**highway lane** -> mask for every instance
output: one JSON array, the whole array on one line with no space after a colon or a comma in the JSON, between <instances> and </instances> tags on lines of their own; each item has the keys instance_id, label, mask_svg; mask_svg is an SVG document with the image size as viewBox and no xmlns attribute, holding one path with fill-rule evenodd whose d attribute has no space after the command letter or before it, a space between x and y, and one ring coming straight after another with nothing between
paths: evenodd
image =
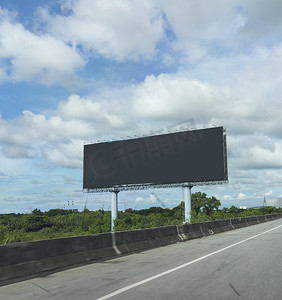
<instances>
[{"instance_id":1,"label":"highway lane","mask_svg":"<svg viewBox=\"0 0 282 300\"><path fill-rule=\"evenodd\" d=\"M282 299L282 219L273 221L182 243L176 244L118 258L52 274L45 277L40 277L6 286L0 287L0 300L17 299L21 300L32 299L98 299L102 300L109 299L137 299L250 299Z\"/></svg>"}]
</instances>

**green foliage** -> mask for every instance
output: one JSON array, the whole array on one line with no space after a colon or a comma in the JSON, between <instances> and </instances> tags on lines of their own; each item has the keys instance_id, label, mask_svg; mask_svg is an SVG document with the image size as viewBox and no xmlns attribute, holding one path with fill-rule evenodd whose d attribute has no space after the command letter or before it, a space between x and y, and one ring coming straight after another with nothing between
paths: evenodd
<instances>
[{"instance_id":1,"label":"green foliage","mask_svg":"<svg viewBox=\"0 0 282 300\"><path fill-rule=\"evenodd\" d=\"M209 216L214 210L218 210L220 205L221 205L220 201L213 196L211 197L207 197L207 195L205 193L197 192L193 194L192 193L191 199L192 205L192 209L196 214L197 215L201 212Z\"/></svg>"},{"instance_id":2,"label":"green foliage","mask_svg":"<svg viewBox=\"0 0 282 300\"><path fill-rule=\"evenodd\" d=\"M34 209L32 212L32 215L39 216L43 216L43 212L40 211L40 209L36 209L38 208Z\"/></svg>"},{"instance_id":3,"label":"green foliage","mask_svg":"<svg viewBox=\"0 0 282 300\"><path fill-rule=\"evenodd\" d=\"M71 211L58 209L54 209L43 213L40 210L36 209L30 214L14 214L0 215L0 244L29 241L34 240L81 235L88 234L93 234L105 232L109 232L111 229L111 213L107 211L89 211L85 210L81 213L74 213Z\"/></svg>"},{"instance_id":4,"label":"green foliage","mask_svg":"<svg viewBox=\"0 0 282 300\"><path fill-rule=\"evenodd\" d=\"M239 213L240 211L240 209L234 206L231 206L227 211L227 212L232 213Z\"/></svg>"},{"instance_id":5,"label":"green foliage","mask_svg":"<svg viewBox=\"0 0 282 300\"><path fill-rule=\"evenodd\" d=\"M66 215L72 213L71 211L62 209L52 209L46 212L44 212L44 215L48 217L52 217L58 215Z\"/></svg>"},{"instance_id":6,"label":"green foliage","mask_svg":"<svg viewBox=\"0 0 282 300\"><path fill-rule=\"evenodd\" d=\"M76 213L69 210L53 209L46 212L42 212L38 209L34 209L31 214L6 214L0 215L0 244L11 243L62 237L109 232L111 231L111 212L102 210L94 211L90 211L86 209L82 212ZM115 230L118 231L174 225L183 224L184 218L184 203L182 202L172 209L157 207L139 210L128 209L123 212L118 212L118 217L115 221ZM240 209L234 206L226 208L219 209L220 201L214 197L209 197L204 193L198 192L192 195L192 210L191 223L205 222L220 219L227 219L239 217L277 213L281 213L282 210L274 207L270 207L252 208L245 210Z\"/></svg>"},{"instance_id":7,"label":"green foliage","mask_svg":"<svg viewBox=\"0 0 282 300\"><path fill-rule=\"evenodd\" d=\"M24 215L22 219L22 229L27 232L32 232L41 230L41 229L46 227L50 227L52 225L47 221L49 221L48 218L38 215L30 214L32 215Z\"/></svg>"},{"instance_id":8,"label":"green foliage","mask_svg":"<svg viewBox=\"0 0 282 300\"><path fill-rule=\"evenodd\" d=\"M1 242L4 238L7 231L6 227L4 225L0 224L0 240Z\"/></svg>"},{"instance_id":9,"label":"green foliage","mask_svg":"<svg viewBox=\"0 0 282 300\"><path fill-rule=\"evenodd\" d=\"M140 210L139 211L135 210L129 209L124 212L119 212L118 217L115 221L115 230L118 231L146 228L165 226L181 224L183 223L182 214L183 216L182 209L182 205L181 205L173 209L170 209L158 207L152 207L148 209Z\"/></svg>"}]
</instances>

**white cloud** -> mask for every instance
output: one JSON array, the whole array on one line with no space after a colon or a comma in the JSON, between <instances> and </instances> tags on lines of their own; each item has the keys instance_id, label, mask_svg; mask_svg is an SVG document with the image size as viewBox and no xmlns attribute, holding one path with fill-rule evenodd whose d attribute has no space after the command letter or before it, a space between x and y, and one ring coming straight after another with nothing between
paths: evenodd
<instances>
[{"instance_id":1,"label":"white cloud","mask_svg":"<svg viewBox=\"0 0 282 300\"><path fill-rule=\"evenodd\" d=\"M48 152L48 149L45 153L47 159L51 162L57 165L65 167L80 168L82 168L82 158L83 144L81 140L77 140L69 139L71 140L67 143L60 142L62 143L52 147Z\"/></svg>"},{"instance_id":2,"label":"white cloud","mask_svg":"<svg viewBox=\"0 0 282 300\"><path fill-rule=\"evenodd\" d=\"M13 120L5 121L0 116L0 140L1 146L0 150L7 158L44 158L56 165L67 167L82 168L82 154L84 142L89 142L99 138L101 139L111 132L110 138L113 138L116 133L119 137L133 129L127 126L130 124L130 117L126 116L128 111L123 110L120 104L109 101L100 101L82 98L77 95L71 95L67 100L59 103L57 111L49 118L42 114L36 114L25 110L21 116Z\"/></svg>"},{"instance_id":3,"label":"white cloud","mask_svg":"<svg viewBox=\"0 0 282 300\"><path fill-rule=\"evenodd\" d=\"M144 201L144 198L139 196L139 197L136 198L136 203L142 203L140 204L144 203L145 199Z\"/></svg>"},{"instance_id":4,"label":"white cloud","mask_svg":"<svg viewBox=\"0 0 282 300\"><path fill-rule=\"evenodd\" d=\"M143 82L121 89L120 95L116 100L111 93L111 88L107 87L99 96L81 96L74 94L64 101L60 102L54 114L48 118L42 113L38 114L25 110L21 116L13 120L5 121L0 116L0 139L2 153L11 158L31 158L44 157L53 163L63 166L81 167L82 149L83 142L106 138L148 133L149 129L155 129L190 118L194 119L197 125L222 125L227 128L230 170L265 169L282 168L281 118L282 66L282 43L277 43L274 47L255 45L248 54L236 53L214 57L207 51L205 41L223 40L227 37L236 35L245 26L250 26L250 18L258 18L258 11L251 16L245 15L246 10L255 11L254 2L250 1L239 9L235 1L228 3L218 0L203 7L201 3L193 3L189 1L179 1L177 6L168 1L141 4L136 1L118 1L110 5L101 1L91 1L82 0L67 2L69 13L65 15L51 15L45 10L41 10L41 16L47 22L49 33L36 34L29 31L16 21L16 17L2 10L0 25L0 52L2 73L11 80L34 80L49 83L58 81L65 75L70 76L85 63L77 49L76 45L80 43L83 49L90 49L113 59L139 58L154 55L157 43L163 36L163 23L159 8L164 11L178 42L185 47L181 50L185 55L189 46L190 56L197 60L205 56L202 62L187 70L172 74L148 75ZM176 58L163 52L161 57L169 64ZM240 180L251 185L255 179L240 176ZM218 12L219 5L223 8L227 15ZM141 33L133 37L128 30ZM240 181L233 172L231 180ZM272 23L269 18L269 26L274 26L278 20ZM203 32L203 38L198 40L199 32ZM232 20L228 27L223 25ZM88 30L82 30L85 26L89 26Z\"/></svg>"},{"instance_id":5,"label":"white cloud","mask_svg":"<svg viewBox=\"0 0 282 300\"><path fill-rule=\"evenodd\" d=\"M243 193L239 193L238 195L238 199L241 200L245 200L248 196L247 195Z\"/></svg>"},{"instance_id":6,"label":"white cloud","mask_svg":"<svg viewBox=\"0 0 282 300\"><path fill-rule=\"evenodd\" d=\"M176 1L165 0L156 2L162 9L166 17L168 23L175 36L173 43L175 48L192 64L212 57L217 57L218 51L221 55L230 51L233 53L247 53L256 45L265 42L273 42L275 38L279 38L281 34L280 28L282 24L280 13L282 6L279 1L273 0L266 2L262 0L257 1L255 0L241 1L233 0L227 1L221 0L217 0L210 2L176 0Z\"/></svg>"},{"instance_id":7,"label":"white cloud","mask_svg":"<svg viewBox=\"0 0 282 300\"><path fill-rule=\"evenodd\" d=\"M279 187L280 189L282 180L282 175L280 171L278 170L266 170L264 173L264 181L266 186L271 187Z\"/></svg>"},{"instance_id":8,"label":"white cloud","mask_svg":"<svg viewBox=\"0 0 282 300\"><path fill-rule=\"evenodd\" d=\"M187 78L182 74L162 74L158 76L148 76L143 82L127 87L123 98L113 99L112 95L106 91L105 96L83 97L73 94L65 101L60 102L54 114L48 118L43 114L36 114L25 110L22 115L14 120L6 121L0 118L0 139L2 146L2 153L11 158L30 157L28 158L45 157L51 162L62 166L81 167L82 161L82 147L83 143L105 138L119 138L123 136L129 136L146 134L151 129L155 129L191 118L195 120L197 125L211 126L212 124L221 125L227 128L227 136L228 154L230 170L282 168L282 142L278 139L273 139L281 125L280 118L276 117L281 111L277 101L271 106L267 106L267 100L257 103L255 98L246 96L246 101L236 99L233 95L235 89Z\"/></svg>"},{"instance_id":9,"label":"white cloud","mask_svg":"<svg viewBox=\"0 0 282 300\"><path fill-rule=\"evenodd\" d=\"M230 192L223 191L222 201L254 201L273 191L274 196L281 194L282 169L282 118L282 82L281 3L276 0L265 1L261 0L231 1L217 0L204 4L200 1L162 0L143 1L119 0L113 2L85 0L62 0L62 12L39 8L35 19L25 22L35 27L28 27L21 24L17 15L0 9L0 83L25 81L47 84L67 84L74 81L74 75L84 67L83 76L87 77L88 91L84 91L85 85L72 87L71 95L59 103L48 116L43 111L35 113L31 107L15 119L5 120L0 116L0 176L4 182L16 173L33 173L35 167L44 168L57 166L81 168L83 143L93 141L146 134L150 131L193 118L197 126L223 125L227 130L228 153ZM114 89L104 76L105 67L118 72L122 69L118 82L113 83L121 88ZM151 195L146 197L136 198L137 203L158 203ZM21 184L35 183L36 175ZM51 193L46 192L43 199L52 198ZM65 183L72 180L66 176L61 182ZM128 67L127 82L123 80ZM11 195L9 190L2 195ZM68 195L76 195L69 190ZM97 69L103 72L97 75ZM89 85L92 89L89 96ZM95 81L99 75L99 83Z\"/></svg>"},{"instance_id":10,"label":"white cloud","mask_svg":"<svg viewBox=\"0 0 282 300\"><path fill-rule=\"evenodd\" d=\"M204 82L196 80L190 80L184 77L179 77L167 74L162 74L157 77L152 75L147 77L143 83L135 87L134 96L133 111L135 115L145 118L178 120L187 119L188 116L198 120L202 123L210 122L212 117L220 116L225 114L224 110L229 98L229 94L228 89L216 87Z\"/></svg>"},{"instance_id":11,"label":"white cloud","mask_svg":"<svg viewBox=\"0 0 282 300\"><path fill-rule=\"evenodd\" d=\"M266 197L271 196L273 194L273 190L269 190L263 195Z\"/></svg>"},{"instance_id":12,"label":"white cloud","mask_svg":"<svg viewBox=\"0 0 282 300\"><path fill-rule=\"evenodd\" d=\"M159 202L157 197L153 194L151 193L147 199L146 198L146 203L154 204L158 204L156 203L160 204L160 202Z\"/></svg>"},{"instance_id":13,"label":"white cloud","mask_svg":"<svg viewBox=\"0 0 282 300\"><path fill-rule=\"evenodd\" d=\"M25 29L21 24L17 22L14 15L0 9L0 80L16 82L23 81L35 81L46 84L51 84L59 82L66 83L73 78L75 71L85 65L85 62L74 48L68 46L62 41L50 35L33 33Z\"/></svg>"},{"instance_id":14,"label":"white cloud","mask_svg":"<svg viewBox=\"0 0 282 300\"><path fill-rule=\"evenodd\" d=\"M248 54L259 46L260 39L274 35L282 22L279 13L281 4L274 0L266 4L259 0L259 6L254 0L244 1L230 1L216 0L210 3L177 0L176 2L167 1L157 1L145 2L121 0L110 3L100 0L61 1L63 13L51 13L45 8L39 7L35 21L42 22L41 31L33 32L25 28L17 20L17 16L4 10L0 10L1 19L0 24L0 81L35 81L47 84L52 84L58 82L66 84L72 82L74 73L85 65L90 53L99 54L107 58L118 60L135 59L152 59L157 53L161 56L165 65L170 65L179 59L184 67L188 66L184 62L187 56L190 63L195 64L201 61L205 67L201 74L209 74L208 66L217 70L221 67L221 72L228 72L229 76L220 76L223 80L230 77L231 72L226 67L226 62L230 63L234 62L234 68L238 69L239 59L244 60L243 53ZM246 74L250 76L260 77L265 83L273 71L278 75L281 68L281 45L272 53L274 57L259 62L255 59ZM282 75L273 76L272 87L275 82L278 87ZM168 52L160 47L160 42L170 46ZM248 41L261 33L256 43L248 43ZM174 38L170 38L170 31L172 31ZM217 71L214 78L219 78ZM244 76L241 82L244 86ZM246 48L247 43L252 46ZM197 71L201 68L199 64Z\"/></svg>"},{"instance_id":15,"label":"white cloud","mask_svg":"<svg viewBox=\"0 0 282 300\"><path fill-rule=\"evenodd\" d=\"M87 99L81 97L77 95L71 95L66 102L60 102L58 109L58 114L61 119L65 121L73 121L77 120L84 121L90 123L95 124L107 123L109 127L116 128L121 127L121 128L125 126L124 121L117 116L124 114L122 103L111 101Z\"/></svg>"},{"instance_id":16,"label":"white cloud","mask_svg":"<svg viewBox=\"0 0 282 300\"><path fill-rule=\"evenodd\" d=\"M242 14L246 17L246 21L244 25L239 32L239 34L246 38L251 38L256 40L260 40L265 39L269 40L277 35L280 35L280 29L282 25L281 15L282 5L281 1L273 0L266 2L263 0L249 0L247 1L240 1L240 7Z\"/></svg>"},{"instance_id":17,"label":"white cloud","mask_svg":"<svg viewBox=\"0 0 282 300\"><path fill-rule=\"evenodd\" d=\"M227 201L231 201L235 198L230 195L222 195L224 196L220 198L222 198L222 200Z\"/></svg>"},{"instance_id":18,"label":"white cloud","mask_svg":"<svg viewBox=\"0 0 282 300\"><path fill-rule=\"evenodd\" d=\"M169 23L170 23L179 39L199 39L224 38L222 32L228 32L234 28L236 24L231 23L229 19L234 19L234 17L237 13L236 8L236 1L232 1L227 2L223 0L216 0L209 3L203 2L187 1L177 0L173 2L166 0L159 2L166 14Z\"/></svg>"},{"instance_id":19,"label":"white cloud","mask_svg":"<svg viewBox=\"0 0 282 300\"><path fill-rule=\"evenodd\" d=\"M237 166L236 167L240 169L261 169L282 168L282 142L279 140L274 140L266 136L262 135L247 135L245 136L232 136L228 138L229 153L233 160L233 167Z\"/></svg>"},{"instance_id":20,"label":"white cloud","mask_svg":"<svg viewBox=\"0 0 282 300\"><path fill-rule=\"evenodd\" d=\"M156 46L159 40L163 38L163 21L159 10L154 6L153 2L128 1L122 0L110 2L99 0L95 1L89 0L80 0L76 1L68 2L68 15L51 15L44 9L40 9L41 18L47 25L47 30L53 35L75 46L80 45L86 50L90 50L109 58L120 60L145 58L149 59L156 54Z\"/></svg>"},{"instance_id":21,"label":"white cloud","mask_svg":"<svg viewBox=\"0 0 282 300\"><path fill-rule=\"evenodd\" d=\"M220 45L221 48L224 42L224 48L228 48L228 43L233 43L232 39L236 33L237 29L244 24L243 18L236 8L236 1L227 1L217 0L212 2L190 1L184 1L180 0L174 1L164 0L166 1L157 1L164 11L167 20L175 35L174 47L183 54L187 58L189 63L196 63L214 54L214 48Z\"/></svg>"}]
</instances>

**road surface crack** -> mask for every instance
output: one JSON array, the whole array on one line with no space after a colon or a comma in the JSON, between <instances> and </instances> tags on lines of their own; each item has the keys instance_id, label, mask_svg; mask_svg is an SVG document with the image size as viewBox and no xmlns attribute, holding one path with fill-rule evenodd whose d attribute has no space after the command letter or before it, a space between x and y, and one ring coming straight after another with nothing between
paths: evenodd
<instances>
[{"instance_id":1,"label":"road surface crack","mask_svg":"<svg viewBox=\"0 0 282 300\"><path fill-rule=\"evenodd\" d=\"M32 284L41 289L48 293L50 293L50 291L44 288L33 282L32 283Z\"/></svg>"},{"instance_id":2,"label":"road surface crack","mask_svg":"<svg viewBox=\"0 0 282 300\"><path fill-rule=\"evenodd\" d=\"M239 296L241 295L239 293L231 283L229 283L229 285L235 293Z\"/></svg>"}]
</instances>

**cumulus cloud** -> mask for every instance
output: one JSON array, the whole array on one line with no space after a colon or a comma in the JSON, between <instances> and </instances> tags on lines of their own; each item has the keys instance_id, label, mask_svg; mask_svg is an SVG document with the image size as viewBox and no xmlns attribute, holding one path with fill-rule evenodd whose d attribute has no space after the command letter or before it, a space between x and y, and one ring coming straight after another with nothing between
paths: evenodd
<instances>
[{"instance_id":1,"label":"cumulus cloud","mask_svg":"<svg viewBox=\"0 0 282 300\"><path fill-rule=\"evenodd\" d=\"M67 143L62 143L58 144L45 152L45 156L48 160L56 165L63 166L63 167L82 168L82 150L83 144L81 140L77 140L69 139L71 140Z\"/></svg>"},{"instance_id":2,"label":"cumulus cloud","mask_svg":"<svg viewBox=\"0 0 282 300\"><path fill-rule=\"evenodd\" d=\"M17 15L0 8L0 82L7 81L35 81L46 84L53 84L58 82L66 84L74 81L73 75L85 65L90 56L95 58L100 55L104 57L120 61L129 60L149 60L159 55L163 58L164 65L170 65L180 60L186 68L185 59L188 58L188 67L200 62L213 68L211 64L226 63L225 58L218 59L218 53L225 54L232 49L232 54L237 59L227 58L234 62L256 48L262 40L268 40L277 35L282 22L279 13L281 4L274 0L266 4L259 0L259 6L255 0L243 1L230 1L216 0L209 4L205 3L179 0L175 2L158 0L147 2L120 0L110 3L100 0L84 0L68 1L60 1L61 10L55 12L39 6L34 21L37 25L30 29L26 29L17 19ZM277 57L281 57L279 46L273 54L273 68L281 69L277 64ZM269 72L260 72L261 76L268 78ZM251 39L258 43L247 43ZM280 78L276 77L274 81L278 82ZM254 70L257 77L259 74ZM168 48L162 46L167 44Z\"/></svg>"},{"instance_id":3,"label":"cumulus cloud","mask_svg":"<svg viewBox=\"0 0 282 300\"><path fill-rule=\"evenodd\" d=\"M84 142L88 142L99 139L110 133L112 139L116 133L119 137L132 129L129 125L131 116L127 116L127 111L123 110L119 104L111 101L104 101L98 102L94 99L82 98L74 94L69 97L66 101L61 101L58 106L57 111L49 118L42 114L36 114L30 111L24 111L22 115L12 120L6 121L0 117L0 140L1 146L0 150L7 158L27 158L32 159L41 158L45 158L50 162L58 166L82 168L82 154Z\"/></svg>"},{"instance_id":4,"label":"cumulus cloud","mask_svg":"<svg viewBox=\"0 0 282 300\"><path fill-rule=\"evenodd\" d=\"M62 41L48 34L36 34L24 28L16 19L15 15L8 12L0 8L0 81L10 81L14 82L25 81L35 81L46 84L52 84L71 80L76 70L85 65L85 61L81 57L76 49L67 45Z\"/></svg>"},{"instance_id":5,"label":"cumulus cloud","mask_svg":"<svg viewBox=\"0 0 282 300\"><path fill-rule=\"evenodd\" d=\"M191 80L184 77L179 77L166 74L162 74L156 77L152 75L147 77L143 83L137 87L135 87L134 97L133 112L137 115L144 118L182 120L188 117L192 117L199 120L203 123L210 122L211 118L225 114L224 110L230 96L228 89L213 86L208 83L195 80Z\"/></svg>"},{"instance_id":6,"label":"cumulus cloud","mask_svg":"<svg viewBox=\"0 0 282 300\"><path fill-rule=\"evenodd\" d=\"M262 0L257 1L255 0L242 1L232 0L231 1L217 0L209 3L177 0L173 2L168 0L158 2L175 37L172 43L175 49L181 53L183 57L193 64L216 56L217 50L220 49L224 52L228 52L231 48L233 53L248 53L254 45L266 42L271 42L280 35L279 29L282 24L281 18L279 13L281 10L281 2L273 0L266 3ZM252 39L252 43L248 42Z\"/></svg>"},{"instance_id":7,"label":"cumulus cloud","mask_svg":"<svg viewBox=\"0 0 282 300\"><path fill-rule=\"evenodd\" d=\"M102 123L107 125L113 129L118 127L122 129L125 125L124 120L118 115L122 116L124 113L122 103L112 100L113 101L108 101L101 99L95 101L95 99L86 99L74 94L69 97L67 102L60 102L58 109L58 114L60 118L64 121L73 121L78 120L98 125ZM81 135L82 129L85 129L87 134L86 128L81 128L79 131ZM92 126L92 134L94 129Z\"/></svg>"},{"instance_id":8,"label":"cumulus cloud","mask_svg":"<svg viewBox=\"0 0 282 300\"><path fill-rule=\"evenodd\" d=\"M280 171L281 170L277 170L273 169L274 170L266 170L264 173L264 182L266 186L275 188L276 187L280 187L281 185L282 175Z\"/></svg>"},{"instance_id":9,"label":"cumulus cloud","mask_svg":"<svg viewBox=\"0 0 282 300\"><path fill-rule=\"evenodd\" d=\"M242 23L242 19L236 9L236 5L235 1L227 1L217 0L209 3L190 1L183 1L179 0L172 2L168 0L164 1L159 1L159 2L174 33L176 38L173 42L175 48L183 53L187 58L190 63L195 63L213 54L207 47L213 44L227 43L230 37Z\"/></svg>"},{"instance_id":10,"label":"cumulus cloud","mask_svg":"<svg viewBox=\"0 0 282 300\"><path fill-rule=\"evenodd\" d=\"M135 203L142 203L140 204L144 203L145 199L144 201L144 198L139 196L140 197L137 197L135 201L137 202Z\"/></svg>"},{"instance_id":11,"label":"cumulus cloud","mask_svg":"<svg viewBox=\"0 0 282 300\"><path fill-rule=\"evenodd\" d=\"M233 196L229 195L224 195L220 198L225 201L231 201L235 198Z\"/></svg>"},{"instance_id":12,"label":"cumulus cloud","mask_svg":"<svg viewBox=\"0 0 282 300\"><path fill-rule=\"evenodd\" d=\"M173 43L180 43L183 47L180 51L194 57L197 61L205 55L205 59L192 68L172 74L149 75L141 82L122 88L120 94L125 96L115 99L109 95L112 88L107 87L101 95L85 96L74 94L59 103L53 115L47 117L42 113L35 113L27 110L16 119L7 121L0 118L0 132L1 152L8 158L32 158L45 157L48 161L61 166L82 167L82 143L104 138L118 138L123 136L148 133L149 129L158 128L191 118L198 124L207 126L222 125L227 128L230 169L247 170L282 168L281 120L282 42L272 47L256 45L247 53L235 53L213 57L211 53L206 52L206 41L222 41L231 36L243 34L243 29L251 26L252 18L257 20L262 12L256 9L253 1L248 1L239 7L237 1L228 2L219 0L205 6L189 1L178 1L172 5L170 1L159 1L142 4L136 1L118 1L110 5L100 1L64 1L65 14L50 14L46 9L39 9L39 15L45 24L40 34L29 31L18 22L16 16L1 9L0 33L0 77L15 81L26 80L54 83L64 76L71 76L77 69L85 64L84 54L89 50L109 58L118 60L147 58L155 55L158 41L162 40L165 29L164 18L160 11L165 13L165 19L174 35ZM267 13L265 21L272 27L281 22L276 18L272 23ZM162 51L168 62L173 57ZM220 5L226 14L217 12ZM252 178L242 178L242 173L240 179L250 182ZM199 39L200 31L204 35Z\"/></svg>"},{"instance_id":13,"label":"cumulus cloud","mask_svg":"<svg viewBox=\"0 0 282 300\"><path fill-rule=\"evenodd\" d=\"M64 8L68 10L68 15L52 15L45 9L39 9L41 17L46 26L48 31L60 39L74 46L79 45L83 47L86 51L92 51L108 58L119 60L145 58L149 59L156 54L156 46L159 40L163 39L163 22L160 10L155 7L153 2L146 2L121 0L112 2L85 0L68 1Z\"/></svg>"},{"instance_id":14,"label":"cumulus cloud","mask_svg":"<svg viewBox=\"0 0 282 300\"><path fill-rule=\"evenodd\" d=\"M177 0L173 3L168 0L159 2L165 12L169 23L171 24L177 35L180 39L189 38L194 38L201 39L224 38L221 33L225 31L231 31L232 27L236 27L236 24L230 23L230 19L233 19L234 14L236 14L236 1L229 1L228 3L223 0L216 0L211 3ZM229 26L222 26L229 23ZM220 6L222 10L218 9Z\"/></svg>"},{"instance_id":15,"label":"cumulus cloud","mask_svg":"<svg viewBox=\"0 0 282 300\"><path fill-rule=\"evenodd\" d=\"M271 196L273 194L273 190L269 190L263 195L266 197Z\"/></svg>"},{"instance_id":16,"label":"cumulus cloud","mask_svg":"<svg viewBox=\"0 0 282 300\"><path fill-rule=\"evenodd\" d=\"M275 141L266 136L262 135L248 135L246 136L232 136L228 138L229 149L229 153L232 159L232 164L238 168L243 169L263 169L282 168L282 144L280 140Z\"/></svg>"},{"instance_id":17,"label":"cumulus cloud","mask_svg":"<svg viewBox=\"0 0 282 300\"><path fill-rule=\"evenodd\" d=\"M262 0L251 0L247 1L240 1L240 6L239 6L241 14L246 17L245 25L240 28L239 34L249 39L250 38L260 41L263 39L272 40L274 36L280 35L280 29L282 22L280 13L282 9L282 4L280 1L272 0L267 3Z\"/></svg>"},{"instance_id":18,"label":"cumulus cloud","mask_svg":"<svg viewBox=\"0 0 282 300\"><path fill-rule=\"evenodd\" d=\"M243 200L247 198L248 196L247 195L243 193L239 193L237 198L240 200Z\"/></svg>"},{"instance_id":19,"label":"cumulus cloud","mask_svg":"<svg viewBox=\"0 0 282 300\"><path fill-rule=\"evenodd\" d=\"M96 96L82 97L76 94L71 95L68 99L60 102L54 114L48 118L43 114L37 114L25 110L21 116L13 120L6 121L0 118L0 141L2 145L1 152L9 158L31 158L44 157L49 161L57 165L68 167L81 167L83 143L105 138L119 138L123 136L128 136L147 134L150 129L158 129L162 126L168 125L192 118L196 121L196 125L212 126L213 124L227 128L228 157L230 161L230 169L269 169L282 167L282 143L278 138L273 139L281 122L276 116L281 110L277 103L266 109L267 99L258 104L253 97L247 97L245 102L234 97L234 89L197 80L188 78L182 74L162 74L158 76L149 75L143 82L127 87L126 98L114 99L110 97ZM268 117L263 116L265 111ZM269 117L274 116L274 121Z\"/></svg>"},{"instance_id":20,"label":"cumulus cloud","mask_svg":"<svg viewBox=\"0 0 282 300\"><path fill-rule=\"evenodd\" d=\"M191 116L203 123L209 123L213 115L219 115L223 113L219 108L225 105L226 101L224 95L228 93L224 90L198 81L166 75L161 75L157 77L149 76L142 84L129 87L128 99L100 99L88 97L81 97L73 93L66 101L60 102L54 114L48 118L43 114L36 114L30 111L24 111L22 115L13 120L6 121L0 118L0 141L2 145L2 153L10 158L33 158L44 157L49 161L57 165L76 167L81 167L83 142L87 142L107 137L113 138L130 135L136 135L146 134L155 127L145 126L146 120L162 120L169 124L183 120Z\"/></svg>"},{"instance_id":21,"label":"cumulus cloud","mask_svg":"<svg viewBox=\"0 0 282 300\"><path fill-rule=\"evenodd\" d=\"M234 1L217 0L204 4L199 1L170 0L134 1L118 0L113 3L97 0L64 0L59 2L62 8L51 11L45 8L38 8L35 18L24 25L16 14L0 9L0 83L25 81L47 84L67 84L74 79L74 73L88 78L92 85L99 73L99 82L86 91L85 85L72 89L68 98L64 98L48 113L30 108L14 119L3 119L0 115L0 176L3 180L9 180L11 174L30 172L33 165L26 162L32 159L41 168L59 166L64 167L81 168L83 144L93 141L145 134L191 118L195 121L197 127L217 125L226 127L228 154L230 193L224 191L221 199L226 202L258 199L273 191L273 196L280 195L282 159L281 127L282 61L282 44L279 36L282 21L280 14L282 4L275 0L266 3L262 0ZM122 65L122 73L129 68L125 83L123 74L119 74L121 86L117 90L96 70L115 69L117 73ZM136 198L136 203L156 203L153 196L141 197ZM64 177L61 181L65 183L72 182L72 177ZM52 197L51 193L45 193L44 200ZM31 178L27 181L35 186L36 181Z\"/></svg>"}]
</instances>

